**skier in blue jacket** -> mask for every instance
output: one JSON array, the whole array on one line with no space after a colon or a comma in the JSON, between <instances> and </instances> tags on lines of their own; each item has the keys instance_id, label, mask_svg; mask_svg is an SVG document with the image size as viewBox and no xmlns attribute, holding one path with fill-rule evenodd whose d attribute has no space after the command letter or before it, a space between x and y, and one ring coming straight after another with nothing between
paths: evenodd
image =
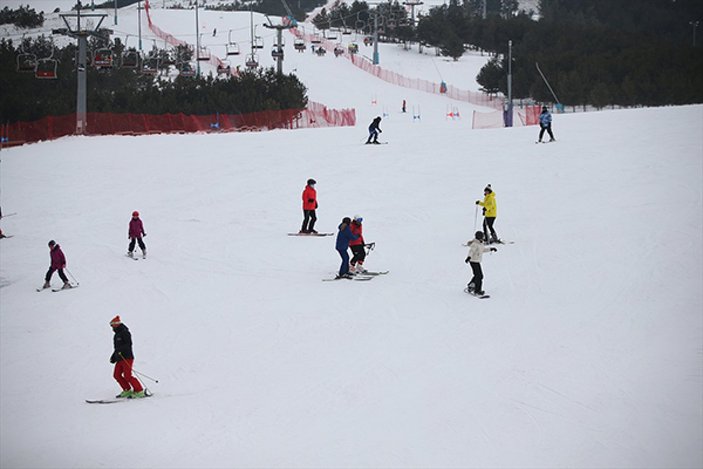
<instances>
[{"instance_id":1,"label":"skier in blue jacket","mask_svg":"<svg viewBox=\"0 0 703 469\"><path fill-rule=\"evenodd\" d=\"M337 278L351 278L351 274L349 272L349 257L348 250L350 241L358 239L357 235L353 234L350 228L351 220L349 217L344 217L341 224L338 227L338 233L336 239L336 249L339 253L342 259L342 261Z\"/></svg>"},{"instance_id":2,"label":"skier in blue jacket","mask_svg":"<svg viewBox=\"0 0 703 469\"><path fill-rule=\"evenodd\" d=\"M547 107L543 105L542 111L539 117L539 123L541 129L539 135L538 142L542 142L542 140L545 130L547 131L550 137L550 142L556 141L551 129L552 116Z\"/></svg>"}]
</instances>

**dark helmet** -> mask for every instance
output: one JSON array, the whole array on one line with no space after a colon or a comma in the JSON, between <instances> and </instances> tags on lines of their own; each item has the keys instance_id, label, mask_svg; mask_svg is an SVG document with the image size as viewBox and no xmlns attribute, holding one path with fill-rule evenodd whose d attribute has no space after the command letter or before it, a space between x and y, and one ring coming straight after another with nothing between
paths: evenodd
<instances>
[{"instance_id":1,"label":"dark helmet","mask_svg":"<svg viewBox=\"0 0 703 469\"><path fill-rule=\"evenodd\" d=\"M315 185L316 183L316 182L313 178L307 180L307 185Z\"/></svg>"},{"instance_id":2,"label":"dark helmet","mask_svg":"<svg viewBox=\"0 0 703 469\"><path fill-rule=\"evenodd\" d=\"M548 110L547 106L543 106L542 108L542 112L548 111Z\"/></svg>"},{"instance_id":3,"label":"dark helmet","mask_svg":"<svg viewBox=\"0 0 703 469\"><path fill-rule=\"evenodd\" d=\"M484 233L481 231L477 231L475 234L475 238L481 241L484 239Z\"/></svg>"},{"instance_id":4,"label":"dark helmet","mask_svg":"<svg viewBox=\"0 0 703 469\"><path fill-rule=\"evenodd\" d=\"M351 219L349 217L345 217L342 219L342 223L350 224L351 223Z\"/></svg>"},{"instance_id":5,"label":"dark helmet","mask_svg":"<svg viewBox=\"0 0 703 469\"><path fill-rule=\"evenodd\" d=\"M57 244L56 243L54 240L50 240L48 243L48 246L51 247Z\"/></svg>"}]
</instances>

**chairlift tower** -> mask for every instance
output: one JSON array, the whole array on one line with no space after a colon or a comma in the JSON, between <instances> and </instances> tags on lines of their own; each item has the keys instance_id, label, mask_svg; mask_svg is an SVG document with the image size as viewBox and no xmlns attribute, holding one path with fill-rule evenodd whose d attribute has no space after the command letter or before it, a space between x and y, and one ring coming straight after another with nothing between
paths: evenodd
<instances>
[{"instance_id":1,"label":"chairlift tower","mask_svg":"<svg viewBox=\"0 0 703 469\"><path fill-rule=\"evenodd\" d=\"M263 24L264 27L271 29L275 29L277 32L277 43L275 46L277 49L279 54L276 58L277 66L277 73L282 76L283 72L283 46L282 31L286 29L293 27L290 23L286 25L273 25L268 17L269 24Z\"/></svg>"},{"instance_id":2,"label":"chairlift tower","mask_svg":"<svg viewBox=\"0 0 703 469\"><path fill-rule=\"evenodd\" d=\"M416 25L415 20L415 7L419 6L424 4L424 2L417 0L410 0L402 2L404 3L402 4L411 8L411 19L413 27L413 29Z\"/></svg>"},{"instance_id":3,"label":"chairlift tower","mask_svg":"<svg viewBox=\"0 0 703 469\"><path fill-rule=\"evenodd\" d=\"M59 34L68 36L77 39L78 43L77 84L76 121L76 135L84 135L87 127L87 37L94 36L103 39L105 38L97 33L101 25L107 14L99 14L95 13L81 14L81 1L77 2L77 9L75 13L59 14L67 28L53 29L52 34ZM89 19L98 19L96 26L91 25Z\"/></svg>"}]
</instances>

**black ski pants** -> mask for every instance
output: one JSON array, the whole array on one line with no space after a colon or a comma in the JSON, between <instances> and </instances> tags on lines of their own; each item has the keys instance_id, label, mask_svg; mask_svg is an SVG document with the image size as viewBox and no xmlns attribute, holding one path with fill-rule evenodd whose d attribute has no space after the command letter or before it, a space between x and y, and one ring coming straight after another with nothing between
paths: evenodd
<instances>
[{"instance_id":1,"label":"black ski pants","mask_svg":"<svg viewBox=\"0 0 703 469\"><path fill-rule=\"evenodd\" d=\"M356 245L351 245L350 247L353 254L351 261L350 262L352 266L357 264L362 265L364 261L366 256L366 252L363 244Z\"/></svg>"},{"instance_id":2,"label":"black ski pants","mask_svg":"<svg viewBox=\"0 0 703 469\"><path fill-rule=\"evenodd\" d=\"M473 273L473 277L469 283L469 290L476 292L482 291L482 285L483 275L482 271L481 264L477 262L469 262ZM470 286L473 285L473 288Z\"/></svg>"},{"instance_id":3,"label":"black ski pants","mask_svg":"<svg viewBox=\"0 0 703 469\"><path fill-rule=\"evenodd\" d=\"M139 237L134 237L132 238L128 247L128 252L132 253L135 247L135 243L139 243L138 244L142 252L145 252L146 248L142 238L141 236Z\"/></svg>"},{"instance_id":4,"label":"black ski pants","mask_svg":"<svg viewBox=\"0 0 703 469\"><path fill-rule=\"evenodd\" d=\"M484 235L487 242L492 238L498 239L495 229L493 227L496 217L484 217L483 226ZM489 231L491 236L489 238Z\"/></svg>"},{"instance_id":5,"label":"black ski pants","mask_svg":"<svg viewBox=\"0 0 703 469\"><path fill-rule=\"evenodd\" d=\"M316 216L315 210L304 210L304 218L301 230L303 232L311 232L314 228L315 223L317 219Z\"/></svg>"},{"instance_id":6,"label":"black ski pants","mask_svg":"<svg viewBox=\"0 0 703 469\"><path fill-rule=\"evenodd\" d=\"M551 125L550 123L549 125L545 126L541 126L541 129L539 135L539 139L537 140L541 141L543 137L545 130L547 131L549 135L551 140L554 140L554 136L552 132Z\"/></svg>"},{"instance_id":7,"label":"black ski pants","mask_svg":"<svg viewBox=\"0 0 703 469\"><path fill-rule=\"evenodd\" d=\"M55 271L58 271L58 274L61 279L64 283L68 283L68 279L63 270L64 269L56 269L52 267L50 267L47 272L45 276L45 280L46 282L50 282L52 276Z\"/></svg>"}]
</instances>

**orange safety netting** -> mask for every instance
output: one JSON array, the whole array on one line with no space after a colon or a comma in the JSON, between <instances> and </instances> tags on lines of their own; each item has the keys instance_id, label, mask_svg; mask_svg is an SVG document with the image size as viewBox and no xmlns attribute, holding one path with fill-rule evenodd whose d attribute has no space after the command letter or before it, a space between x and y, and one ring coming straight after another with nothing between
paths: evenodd
<instances>
[{"instance_id":1,"label":"orange safety netting","mask_svg":"<svg viewBox=\"0 0 703 469\"><path fill-rule=\"evenodd\" d=\"M354 126L356 122L355 109L334 110L315 102L309 104L307 109L297 110L264 111L246 114L216 114L204 115L164 114L157 115L122 113L88 113L85 135L140 135L162 133L257 131L275 129L289 129L346 126ZM76 114L60 116L50 116L31 122L17 122L4 125L0 136L5 144L36 142L76 134Z\"/></svg>"}]
</instances>

